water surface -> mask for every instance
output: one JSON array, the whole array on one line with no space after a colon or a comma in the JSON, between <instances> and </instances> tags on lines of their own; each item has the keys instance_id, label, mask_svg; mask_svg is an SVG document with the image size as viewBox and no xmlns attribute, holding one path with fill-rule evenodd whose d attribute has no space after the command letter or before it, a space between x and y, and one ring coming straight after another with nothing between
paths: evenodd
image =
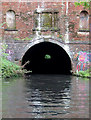
<instances>
[{"instance_id":1,"label":"water surface","mask_svg":"<svg viewBox=\"0 0 91 120\"><path fill-rule=\"evenodd\" d=\"M5 80L3 82L3 98L2 96L3 102L3 118L89 118L89 81L87 78L83 78L66 75L41 75L35 74L37 75L32 75L28 77L22 78L16 78Z\"/></svg>"}]
</instances>

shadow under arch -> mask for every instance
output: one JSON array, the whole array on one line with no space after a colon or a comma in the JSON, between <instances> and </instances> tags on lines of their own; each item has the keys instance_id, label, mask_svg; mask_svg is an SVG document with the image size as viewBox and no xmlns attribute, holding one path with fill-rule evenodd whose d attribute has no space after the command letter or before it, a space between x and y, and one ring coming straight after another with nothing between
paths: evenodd
<instances>
[{"instance_id":1,"label":"shadow under arch","mask_svg":"<svg viewBox=\"0 0 91 120\"><path fill-rule=\"evenodd\" d=\"M69 56L65 50L61 47L58 45L54 43L48 42L43 42L36 44L27 50L22 59L22 65L23 65L28 61L30 61L29 64L28 63L25 67L25 69L30 70L32 70L32 73L37 74L71 74L70 70L71 71L72 70L71 61L71 60Z\"/></svg>"}]
</instances>

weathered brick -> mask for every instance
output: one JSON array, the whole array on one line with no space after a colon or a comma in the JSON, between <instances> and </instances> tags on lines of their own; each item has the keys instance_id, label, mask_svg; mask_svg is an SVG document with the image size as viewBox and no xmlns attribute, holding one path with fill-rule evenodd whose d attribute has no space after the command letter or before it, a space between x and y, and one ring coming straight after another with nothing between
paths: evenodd
<instances>
[{"instance_id":1,"label":"weathered brick","mask_svg":"<svg viewBox=\"0 0 91 120\"><path fill-rule=\"evenodd\" d=\"M30 32L30 34L32 34L32 30L34 25L33 15L35 10L38 6L38 3L36 2L32 3L34 2L3 2L2 5L2 19L4 23L6 20L6 16L5 18L6 13L8 10L12 10L15 11L16 15L16 28L18 31L18 36L16 36L21 38L25 37L28 37ZM62 7L62 2L47 2L44 4L45 8L50 8L57 9L59 12L59 24L60 32L63 36L64 38L66 31L66 24L65 26L66 17L68 17L68 24L70 25L69 30L69 36L70 40L74 39L75 40L79 39L79 34L77 39L77 35L75 39L74 33L75 35L79 30L79 16L81 11L84 10L83 6L81 6L75 7L74 2L69 2L68 5L69 5L68 10L67 16L66 14L67 10L66 12L67 7L66 4L67 4L65 1L63 6ZM89 39L86 34L86 36L81 38L83 39L81 40L85 40L87 36L87 39ZM5 24L4 26L5 30L7 27ZM4 31L3 35L7 34ZM86 9L90 15L88 8L87 10ZM40 7L42 4L43 3L40 3ZM26 33L22 32L25 31ZM73 23L73 27L72 25Z\"/></svg>"}]
</instances>

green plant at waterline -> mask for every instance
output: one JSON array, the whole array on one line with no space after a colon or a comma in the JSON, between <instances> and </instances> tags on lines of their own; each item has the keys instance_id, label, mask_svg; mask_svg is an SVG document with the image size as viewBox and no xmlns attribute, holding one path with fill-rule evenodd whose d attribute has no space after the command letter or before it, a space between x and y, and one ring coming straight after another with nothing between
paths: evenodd
<instances>
[{"instance_id":1,"label":"green plant at waterline","mask_svg":"<svg viewBox=\"0 0 91 120\"><path fill-rule=\"evenodd\" d=\"M91 69L90 69L83 71L78 71L80 72L76 73L77 76L84 77L91 77Z\"/></svg>"},{"instance_id":2,"label":"green plant at waterline","mask_svg":"<svg viewBox=\"0 0 91 120\"><path fill-rule=\"evenodd\" d=\"M26 71L27 70L22 70L23 68L23 66L20 66L14 63L9 60L7 60L7 56L10 54L6 53L5 53L8 46L4 43L2 43L0 47L1 47L0 52L1 57L0 58L0 78L2 75L2 78L8 78L13 76L14 77L22 76Z\"/></svg>"},{"instance_id":3,"label":"green plant at waterline","mask_svg":"<svg viewBox=\"0 0 91 120\"><path fill-rule=\"evenodd\" d=\"M2 63L1 61L2 65L1 66L2 78L8 78L13 76L17 77L22 75L23 73L20 66L17 65L10 61L5 58L2 57Z\"/></svg>"}]
</instances>

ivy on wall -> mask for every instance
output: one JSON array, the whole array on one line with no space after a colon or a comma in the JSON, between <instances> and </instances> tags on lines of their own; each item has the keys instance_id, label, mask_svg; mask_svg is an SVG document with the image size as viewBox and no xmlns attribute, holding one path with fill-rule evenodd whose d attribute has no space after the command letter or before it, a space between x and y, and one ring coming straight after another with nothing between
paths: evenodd
<instances>
[{"instance_id":1,"label":"ivy on wall","mask_svg":"<svg viewBox=\"0 0 91 120\"><path fill-rule=\"evenodd\" d=\"M91 8L90 5L91 0L88 0L88 2L82 2L82 0L78 0L78 2L75 2L75 6L80 6L81 5L85 7L86 8L90 9Z\"/></svg>"}]
</instances>

